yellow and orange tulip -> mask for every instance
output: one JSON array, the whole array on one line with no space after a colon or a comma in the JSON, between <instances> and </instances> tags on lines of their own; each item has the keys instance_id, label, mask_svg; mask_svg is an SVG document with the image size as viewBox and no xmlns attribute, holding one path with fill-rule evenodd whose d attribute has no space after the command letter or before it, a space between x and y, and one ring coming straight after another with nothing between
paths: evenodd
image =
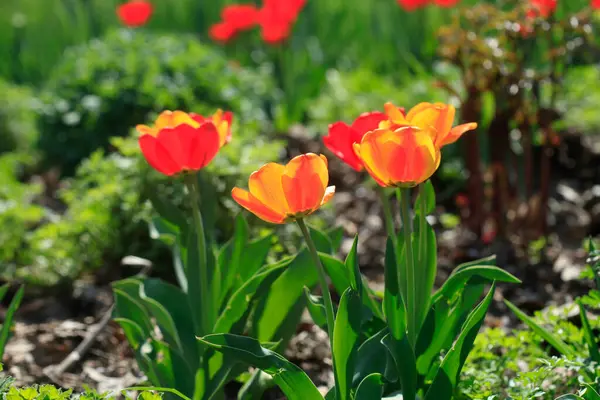
<instances>
[{"instance_id":1,"label":"yellow and orange tulip","mask_svg":"<svg viewBox=\"0 0 600 400\"><path fill-rule=\"evenodd\" d=\"M411 126L403 126L390 128L381 128L367 133L360 143L354 143L354 150L368 172L381 187L413 187L427 180L435 172L439 165L441 157L440 150L433 144L431 128L423 129Z\"/></svg>"},{"instance_id":2,"label":"yellow and orange tulip","mask_svg":"<svg viewBox=\"0 0 600 400\"><path fill-rule=\"evenodd\" d=\"M243 207L265 221L280 224L296 220L312 213L325 204L332 198L335 191L335 186L327 186L329 179L327 159L322 155L307 153L293 158L286 166L275 163L267 163L249 176L249 191L235 187L232 191L232 198Z\"/></svg>"},{"instance_id":3,"label":"yellow and orange tulip","mask_svg":"<svg viewBox=\"0 0 600 400\"><path fill-rule=\"evenodd\" d=\"M380 128L387 128L394 129L403 126L413 126L418 127L429 132L435 147L439 149L444 146L455 142L466 132L477 128L477 123L468 123L452 127L456 111L454 106L441 103L424 103L416 104L405 116L401 111L391 103L385 103L385 110L389 120L381 123Z\"/></svg>"}]
</instances>

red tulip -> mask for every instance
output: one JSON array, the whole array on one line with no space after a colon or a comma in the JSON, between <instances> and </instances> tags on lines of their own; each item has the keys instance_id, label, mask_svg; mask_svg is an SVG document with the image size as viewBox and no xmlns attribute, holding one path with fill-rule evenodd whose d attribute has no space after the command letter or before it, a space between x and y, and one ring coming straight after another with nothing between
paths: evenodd
<instances>
[{"instance_id":1,"label":"red tulip","mask_svg":"<svg viewBox=\"0 0 600 400\"><path fill-rule=\"evenodd\" d=\"M591 8L596 10L600 9L600 0L592 0L590 4Z\"/></svg>"},{"instance_id":2,"label":"red tulip","mask_svg":"<svg viewBox=\"0 0 600 400\"><path fill-rule=\"evenodd\" d=\"M151 3L143 0L134 0L120 5L117 9L117 14L124 25L131 27L137 27L145 25L151 16L153 11L153 7Z\"/></svg>"},{"instance_id":3,"label":"red tulip","mask_svg":"<svg viewBox=\"0 0 600 400\"><path fill-rule=\"evenodd\" d=\"M529 10L527 12L527 17L531 19L538 17L546 18L550 16L555 10L557 6L557 0L530 0L529 6Z\"/></svg>"},{"instance_id":4,"label":"red tulip","mask_svg":"<svg viewBox=\"0 0 600 400\"><path fill-rule=\"evenodd\" d=\"M306 0L265 0L262 8L259 13L258 21L261 28L261 36L266 43L275 44L287 39L291 31L292 26L296 21L299 14L306 3Z\"/></svg>"},{"instance_id":5,"label":"red tulip","mask_svg":"<svg viewBox=\"0 0 600 400\"><path fill-rule=\"evenodd\" d=\"M410 12L415 10L419 8L425 7L428 4L429 0L397 0L398 4L405 10Z\"/></svg>"},{"instance_id":6,"label":"red tulip","mask_svg":"<svg viewBox=\"0 0 600 400\"><path fill-rule=\"evenodd\" d=\"M445 8L450 8L455 6L461 1L459 0L434 0L434 4L440 7Z\"/></svg>"},{"instance_id":7,"label":"red tulip","mask_svg":"<svg viewBox=\"0 0 600 400\"><path fill-rule=\"evenodd\" d=\"M350 126L343 122L337 122L329 126L329 134L323 138L324 145L344 162L357 171L363 170L363 164L355 152L353 147L354 143L361 143L363 136L368 132L377 129L380 122L387 119L387 114L380 112L371 112L360 115Z\"/></svg>"},{"instance_id":8,"label":"red tulip","mask_svg":"<svg viewBox=\"0 0 600 400\"><path fill-rule=\"evenodd\" d=\"M248 4L243 4L239 5L234 5L226 6L222 11L221 15L222 21L216 24L212 25L209 31L209 35L214 41L226 42L230 40L238 33L251 28L257 23L258 15L258 10L254 5Z\"/></svg>"}]
</instances>

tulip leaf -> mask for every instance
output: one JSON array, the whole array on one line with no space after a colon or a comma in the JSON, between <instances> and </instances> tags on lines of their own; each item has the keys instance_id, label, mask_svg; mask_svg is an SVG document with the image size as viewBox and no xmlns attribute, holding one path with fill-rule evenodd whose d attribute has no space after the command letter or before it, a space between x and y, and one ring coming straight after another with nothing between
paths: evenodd
<instances>
[{"instance_id":1,"label":"tulip leaf","mask_svg":"<svg viewBox=\"0 0 600 400\"><path fill-rule=\"evenodd\" d=\"M536 322L512 303L505 299L504 302L515 314L515 315L539 336L541 337L559 352L563 355L568 357L572 356L576 356L575 351L566 343Z\"/></svg>"},{"instance_id":2,"label":"tulip leaf","mask_svg":"<svg viewBox=\"0 0 600 400\"><path fill-rule=\"evenodd\" d=\"M454 270L452 273L455 274L464 269L467 268L475 266L495 266L496 259L496 255L490 255L490 256L475 260L459 264Z\"/></svg>"},{"instance_id":3,"label":"tulip leaf","mask_svg":"<svg viewBox=\"0 0 600 400\"><path fill-rule=\"evenodd\" d=\"M330 240L332 244L334 254L340 247L344 236L344 229L342 226L338 226L327 230L326 233Z\"/></svg>"},{"instance_id":4,"label":"tulip leaf","mask_svg":"<svg viewBox=\"0 0 600 400\"><path fill-rule=\"evenodd\" d=\"M234 235L226 245L221 250L218 257L217 264L221 279L217 280L213 279L213 291L216 292L216 304L221 305L226 297L229 293L239 269L244 268L241 264L242 254L245 250L249 236L249 228L244 216L240 212L235 219ZM215 284L218 280L219 289L215 290ZM247 259L251 259L249 256Z\"/></svg>"},{"instance_id":5,"label":"tulip leaf","mask_svg":"<svg viewBox=\"0 0 600 400\"><path fill-rule=\"evenodd\" d=\"M323 297L313 295L308 287L304 287L304 291L307 301L307 309L309 312L314 323L318 326L326 331L327 330L326 313Z\"/></svg>"},{"instance_id":6,"label":"tulip leaf","mask_svg":"<svg viewBox=\"0 0 600 400\"><path fill-rule=\"evenodd\" d=\"M383 393L383 386L384 384L382 375L377 373L373 373L365 377L360 383L356 391L356 396L355 394L354 400L381 400Z\"/></svg>"},{"instance_id":7,"label":"tulip leaf","mask_svg":"<svg viewBox=\"0 0 600 400\"><path fill-rule=\"evenodd\" d=\"M383 337L389 333L386 327L375 334L369 337L361 344L356 353L353 380L353 386L357 386L365 377L374 373L385 374L387 359L381 355L387 352L385 347L381 342Z\"/></svg>"},{"instance_id":8,"label":"tulip leaf","mask_svg":"<svg viewBox=\"0 0 600 400\"><path fill-rule=\"evenodd\" d=\"M13 321L14 316L21 302L24 295L25 286L20 286L17 292L13 297L5 313L4 320L0 330L0 361L3 355L6 343L8 341L10 333L12 329ZM4 297L7 292L9 284L2 285L0 292L0 300Z\"/></svg>"},{"instance_id":9,"label":"tulip leaf","mask_svg":"<svg viewBox=\"0 0 600 400\"><path fill-rule=\"evenodd\" d=\"M598 349L598 343L597 343L589 321L587 316L586 311L580 299L577 303L579 307L580 315L584 336L588 346L591 359L600 365L600 353Z\"/></svg>"},{"instance_id":10,"label":"tulip leaf","mask_svg":"<svg viewBox=\"0 0 600 400\"><path fill-rule=\"evenodd\" d=\"M346 259L345 263L348 274L350 278L350 285L353 290L358 293L362 293L362 276L360 271L357 252L358 240L358 234L354 239L352 247Z\"/></svg>"},{"instance_id":11,"label":"tulip leaf","mask_svg":"<svg viewBox=\"0 0 600 400\"><path fill-rule=\"evenodd\" d=\"M179 231L184 235L186 235L189 227L188 219L184 213L177 207L175 207L168 202L161 198L156 190L150 188L144 192L144 196L150 200L153 208L164 221L162 223L177 226Z\"/></svg>"},{"instance_id":12,"label":"tulip leaf","mask_svg":"<svg viewBox=\"0 0 600 400\"><path fill-rule=\"evenodd\" d=\"M145 279L140 287L140 297L146 307L155 318L167 342L173 348L177 348L182 356L186 359L191 369L195 370L199 367L198 362L200 358L199 353L198 344L193 334L194 330L194 325L190 318L192 312L189 306L189 301L187 295L178 288L159 279Z\"/></svg>"},{"instance_id":13,"label":"tulip leaf","mask_svg":"<svg viewBox=\"0 0 600 400\"><path fill-rule=\"evenodd\" d=\"M322 252L328 254L333 254L334 250L332 242L328 235L313 227L309 227L310 235L315 245L319 252Z\"/></svg>"},{"instance_id":14,"label":"tulip leaf","mask_svg":"<svg viewBox=\"0 0 600 400\"><path fill-rule=\"evenodd\" d=\"M395 338L392 334L388 334L382 338L382 344L386 347L393 360L396 367L401 385L403 397L407 399L415 399L417 391L417 377L416 362L413 350L405 333L401 338Z\"/></svg>"},{"instance_id":15,"label":"tulip leaf","mask_svg":"<svg viewBox=\"0 0 600 400\"><path fill-rule=\"evenodd\" d=\"M261 370L257 368L254 372L251 377L242 387L238 392L237 400L258 400L262 399L265 391L275 385L272 377Z\"/></svg>"},{"instance_id":16,"label":"tulip leaf","mask_svg":"<svg viewBox=\"0 0 600 400\"><path fill-rule=\"evenodd\" d=\"M395 247L392 240L388 238L386 247L385 260L385 288L383 306L385 317L391 335L399 339L405 335L406 326L405 325L405 313L404 304L399 290L396 264L397 260Z\"/></svg>"},{"instance_id":17,"label":"tulip leaf","mask_svg":"<svg viewBox=\"0 0 600 400\"><path fill-rule=\"evenodd\" d=\"M430 386L425 395L424 400L450 400L458 383L460 373L468 355L473 347L474 341L481 326L493 297L495 290L495 281L487 294L480 304L471 311L462 327L460 334L444 358L434 377Z\"/></svg>"},{"instance_id":18,"label":"tulip leaf","mask_svg":"<svg viewBox=\"0 0 600 400\"><path fill-rule=\"evenodd\" d=\"M279 263L263 267L252 276L246 283L230 296L229 300L215 324L214 333L230 333L235 325L245 325L245 323L239 323L246 320L243 318L248 316L252 308L252 305L268 291L274 280L278 278L289 264L292 261L288 259ZM244 327L241 326L242 329L238 329L240 334Z\"/></svg>"},{"instance_id":19,"label":"tulip leaf","mask_svg":"<svg viewBox=\"0 0 600 400\"><path fill-rule=\"evenodd\" d=\"M471 277L476 276L483 278L489 281L495 281L513 283L522 283L519 279L506 271L496 266L477 265L475 266L468 266L452 273L450 276L438 291L432 296L432 303L436 302L443 297L450 299L459 291L463 288L465 284Z\"/></svg>"},{"instance_id":20,"label":"tulip leaf","mask_svg":"<svg viewBox=\"0 0 600 400\"><path fill-rule=\"evenodd\" d=\"M266 294L258 302L252 317L252 328L250 335L262 342L284 339L280 346L285 346L285 341L289 339L294 332L301 315L301 310L305 307L304 287L314 287L317 282L317 276L316 269L307 250L303 250L290 260L285 270L273 283Z\"/></svg>"},{"instance_id":21,"label":"tulip leaf","mask_svg":"<svg viewBox=\"0 0 600 400\"><path fill-rule=\"evenodd\" d=\"M415 201L415 212L420 213L422 207L424 207L425 215L431 214L435 211L436 201L435 191L431 180L428 180L420 184L418 194Z\"/></svg>"},{"instance_id":22,"label":"tulip leaf","mask_svg":"<svg viewBox=\"0 0 600 400\"><path fill-rule=\"evenodd\" d=\"M587 383L584 383L583 386L584 386L584 390L582 393L583 398L586 400L600 400L600 395L593 386Z\"/></svg>"},{"instance_id":23,"label":"tulip leaf","mask_svg":"<svg viewBox=\"0 0 600 400\"><path fill-rule=\"evenodd\" d=\"M427 314L429 308L436 276L437 272L437 253L436 236L433 229L426 220L422 220L424 223L424 233L420 232L421 226L417 224L417 229L414 234L414 237L419 239L414 241L415 267L415 280L416 282L415 295L416 316L419 327L421 325Z\"/></svg>"},{"instance_id":24,"label":"tulip leaf","mask_svg":"<svg viewBox=\"0 0 600 400\"><path fill-rule=\"evenodd\" d=\"M333 346L333 361L335 366L336 382L338 388L339 400L351 400L350 394L352 386L352 381L361 331L362 313L356 311L362 308L361 294L352 288L348 288L343 294L341 298L336 316L334 331Z\"/></svg>"},{"instance_id":25,"label":"tulip leaf","mask_svg":"<svg viewBox=\"0 0 600 400\"><path fill-rule=\"evenodd\" d=\"M216 350L262 370L264 372L270 375L289 400L301 400L324 399L317 388L307 375L298 367L287 360L282 356L262 346L258 340L249 337L227 334L211 334L197 340Z\"/></svg>"}]
</instances>

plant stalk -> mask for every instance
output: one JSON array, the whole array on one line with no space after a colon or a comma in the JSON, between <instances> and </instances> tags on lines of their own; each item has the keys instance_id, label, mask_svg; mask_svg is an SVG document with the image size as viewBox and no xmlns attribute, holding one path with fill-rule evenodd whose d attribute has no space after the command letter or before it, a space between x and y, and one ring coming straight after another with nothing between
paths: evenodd
<instances>
[{"instance_id":1,"label":"plant stalk","mask_svg":"<svg viewBox=\"0 0 600 400\"><path fill-rule=\"evenodd\" d=\"M394 221L388 196L386 194L384 188L378 185L378 191L383 210L386 229L388 236L395 240L395 234L396 236L394 225Z\"/></svg>"},{"instance_id":2,"label":"plant stalk","mask_svg":"<svg viewBox=\"0 0 600 400\"><path fill-rule=\"evenodd\" d=\"M404 250L406 266L407 292L407 333L409 342L414 348L416 341L416 301L415 294L416 284L414 262L412 251L412 241L411 243L412 226L410 218L410 188L399 188L398 193L400 200L400 205L402 224L402 228L404 239Z\"/></svg>"},{"instance_id":3,"label":"plant stalk","mask_svg":"<svg viewBox=\"0 0 600 400\"><path fill-rule=\"evenodd\" d=\"M307 227L303 219L299 218L297 223L301 230L317 270L323 297L326 314L327 326L331 350L333 371L336 382L335 381L336 398L340 398L338 393L337 378L334 357L333 339L335 319L334 311L326 276L325 270L318 255L318 252L311 237Z\"/></svg>"}]
</instances>

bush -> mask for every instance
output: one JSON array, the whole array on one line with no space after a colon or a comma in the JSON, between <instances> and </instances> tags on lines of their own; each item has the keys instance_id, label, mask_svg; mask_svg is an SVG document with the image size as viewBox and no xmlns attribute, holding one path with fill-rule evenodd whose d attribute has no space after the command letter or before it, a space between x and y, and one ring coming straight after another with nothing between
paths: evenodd
<instances>
[{"instance_id":1,"label":"bush","mask_svg":"<svg viewBox=\"0 0 600 400\"><path fill-rule=\"evenodd\" d=\"M202 113L213 113L216 108L232 110L241 121L254 132L265 125L266 117L263 107L268 103L268 94L273 92L273 84L266 71L256 72L238 67L231 63L220 53L203 44L191 36L162 34L156 35L141 31L122 30L113 32L100 40L94 40L85 45L69 49L54 70L47 85L44 100L47 107L42 118L39 145L47 165L60 166L65 174L72 175L80 161L97 149L109 149L109 137L128 135L131 127L147 119L150 115L166 109L181 109Z\"/></svg>"},{"instance_id":2,"label":"bush","mask_svg":"<svg viewBox=\"0 0 600 400\"><path fill-rule=\"evenodd\" d=\"M29 150L38 137L37 124L39 103L28 88L13 85L0 80L0 153L18 150Z\"/></svg>"}]
</instances>

